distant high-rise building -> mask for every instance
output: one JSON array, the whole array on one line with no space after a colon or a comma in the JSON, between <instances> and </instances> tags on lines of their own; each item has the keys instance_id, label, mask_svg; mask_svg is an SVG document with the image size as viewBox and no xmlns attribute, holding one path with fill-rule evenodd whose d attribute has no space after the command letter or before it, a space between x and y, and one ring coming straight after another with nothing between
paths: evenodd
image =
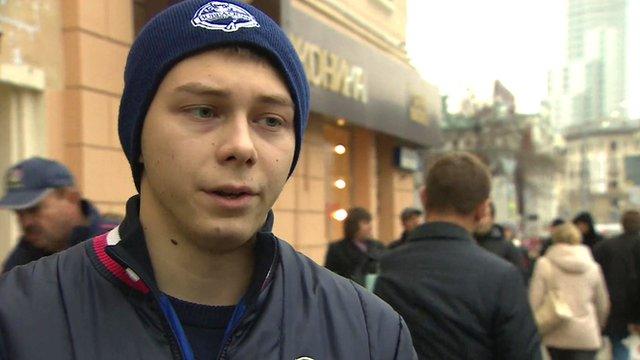
<instances>
[{"instance_id":1,"label":"distant high-rise building","mask_svg":"<svg viewBox=\"0 0 640 360\"><path fill-rule=\"evenodd\" d=\"M565 59L563 67L552 71L549 84L551 116L555 126L560 127L596 121L607 118L625 118L628 114L627 102L629 94L627 65L629 61L628 44L629 5L638 0L567 0L567 11Z\"/></svg>"},{"instance_id":2,"label":"distant high-rise building","mask_svg":"<svg viewBox=\"0 0 640 360\"><path fill-rule=\"evenodd\" d=\"M627 33L626 40L627 64L626 68L627 78L627 96L626 103L628 114L631 119L640 119L640 29L640 22L637 20L640 19L640 0L628 0L627 9Z\"/></svg>"}]
</instances>

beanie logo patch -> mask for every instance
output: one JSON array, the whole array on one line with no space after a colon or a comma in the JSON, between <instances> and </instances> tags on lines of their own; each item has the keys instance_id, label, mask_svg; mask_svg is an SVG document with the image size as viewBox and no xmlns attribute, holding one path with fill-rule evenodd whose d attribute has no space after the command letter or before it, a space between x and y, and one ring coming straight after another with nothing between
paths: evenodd
<instances>
[{"instance_id":1,"label":"beanie logo patch","mask_svg":"<svg viewBox=\"0 0 640 360\"><path fill-rule=\"evenodd\" d=\"M221 30L227 32L234 32L242 28L249 28L260 27L254 16L240 6L224 2L216 1L211 1L198 9L192 18L191 22L194 27L200 27L211 30Z\"/></svg>"}]
</instances>

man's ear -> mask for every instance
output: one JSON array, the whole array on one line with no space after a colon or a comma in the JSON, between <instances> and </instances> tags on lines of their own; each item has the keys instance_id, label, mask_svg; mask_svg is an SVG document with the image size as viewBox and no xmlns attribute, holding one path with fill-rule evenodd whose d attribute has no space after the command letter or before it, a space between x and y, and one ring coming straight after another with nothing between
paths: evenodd
<instances>
[{"instance_id":1,"label":"man's ear","mask_svg":"<svg viewBox=\"0 0 640 360\"><path fill-rule=\"evenodd\" d=\"M427 198L426 187L427 186L422 186L420 190L420 198L423 208L426 209Z\"/></svg>"},{"instance_id":2,"label":"man's ear","mask_svg":"<svg viewBox=\"0 0 640 360\"><path fill-rule=\"evenodd\" d=\"M486 217L490 216L490 208L491 200L487 199L480 204L479 204L474 212L474 220L475 222L479 222Z\"/></svg>"},{"instance_id":3,"label":"man's ear","mask_svg":"<svg viewBox=\"0 0 640 360\"><path fill-rule=\"evenodd\" d=\"M65 199L70 202L74 204L78 204L82 201L82 197L79 191L75 188L67 188L65 189L64 189L62 194L64 198Z\"/></svg>"}]
</instances>

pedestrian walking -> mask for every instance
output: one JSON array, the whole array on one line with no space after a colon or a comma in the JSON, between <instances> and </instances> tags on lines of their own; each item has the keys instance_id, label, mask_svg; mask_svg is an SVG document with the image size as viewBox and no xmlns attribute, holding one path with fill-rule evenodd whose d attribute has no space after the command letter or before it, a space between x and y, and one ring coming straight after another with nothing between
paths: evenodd
<instances>
[{"instance_id":1,"label":"pedestrian walking","mask_svg":"<svg viewBox=\"0 0 640 360\"><path fill-rule=\"evenodd\" d=\"M583 243L592 250L597 243L603 240L603 236L595 230L595 222L592 215L588 212L582 212L577 215L573 220L574 225L576 225L582 235Z\"/></svg>"},{"instance_id":2,"label":"pedestrian walking","mask_svg":"<svg viewBox=\"0 0 640 360\"><path fill-rule=\"evenodd\" d=\"M605 323L609 312L609 300L606 286L600 267L594 260L588 247L581 244L582 238L576 226L568 223L559 226L552 234L553 244L544 256L537 261L530 287L530 301L534 310L543 341L552 359L594 359L602 344L601 330Z\"/></svg>"},{"instance_id":3,"label":"pedestrian walking","mask_svg":"<svg viewBox=\"0 0 640 360\"><path fill-rule=\"evenodd\" d=\"M624 233L614 238L605 240L597 244L594 249L595 260L599 263L603 271L610 297L611 305L611 311L604 332L609 338L612 344L613 356L615 360L629 359L629 349L621 342L630 335L629 328L640 323L640 212L633 210L624 212L621 221Z\"/></svg>"},{"instance_id":4,"label":"pedestrian walking","mask_svg":"<svg viewBox=\"0 0 640 360\"><path fill-rule=\"evenodd\" d=\"M505 236L505 232L503 227L495 222L495 218L496 214L495 205L491 202L488 215L479 222L474 233L474 237L479 245L486 250L513 264L521 273L526 283L528 280L527 269L522 251L515 246L512 242L507 240Z\"/></svg>"},{"instance_id":5,"label":"pedestrian walking","mask_svg":"<svg viewBox=\"0 0 640 360\"><path fill-rule=\"evenodd\" d=\"M488 168L476 157L467 153L452 153L442 157L429 168L421 196L426 215L426 222L411 233L407 243L388 253L381 259L381 272L374 292L399 312L406 320L420 359L540 359L540 342L528 302L522 276L515 266L478 246L470 234L489 212L491 182Z\"/></svg>"},{"instance_id":6,"label":"pedestrian walking","mask_svg":"<svg viewBox=\"0 0 640 360\"><path fill-rule=\"evenodd\" d=\"M400 218L403 231L400 238L391 243L388 248L393 249L397 247L406 243L409 237L410 232L416 228L423 223L423 213L420 209L414 208L405 208L402 212Z\"/></svg>"},{"instance_id":7,"label":"pedestrian walking","mask_svg":"<svg viewBox=\"0 0 640 360\"><path fill-rule=\"evenodd\" d=\"M540 246L539 256L543 256L549 248L553 243L551 237L556 228L565 223L565 220L561 218L556 218L549 224L548 229L549 236L543 239Z\"/></svg>"},{"instance_id":8,"label":"pedestrian walking","mask_svg":"<svg viewBox=\"0 0 640 360\"><path fill-rule=\"evenodd\" d=\"M364 208L357 207L348 210L346 218L343 223L344 229L344 238L330 245L325 260L325 267L339 275L352 280L365 287L367 276L371 274L377 274L378 270L379 260L385 249L383 244L378 241L372 239L372 215Z\"/></svg>"}]
</instances>

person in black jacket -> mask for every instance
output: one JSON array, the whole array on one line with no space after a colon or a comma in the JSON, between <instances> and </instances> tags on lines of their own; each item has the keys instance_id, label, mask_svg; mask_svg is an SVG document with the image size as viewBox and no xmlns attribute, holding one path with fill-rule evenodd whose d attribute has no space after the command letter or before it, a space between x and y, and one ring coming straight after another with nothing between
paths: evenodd
<instances>
[{"instance_id":1,"label":"person in black jacket","mask_svg":"<svg viewBox=\"0 0 640 360\"><path fill-rule=\"evenodd\" d=\"M88 201L83 199L75 186L75 182L71 173L64 165L56 161L37 157L33 157L20 162L8 169L6 173L6 194L0 201L0 208L14 211L23 233L17 244L4 262L2 272L7 272L16 266L23 265L68 248L92 237L106 232L116 226L102 219L96 208Z\"/></svg>"},{"instance_id":2,"label":"person in black jacket","mask_svg":"<svg viewBox=\"0 0 640 360\"><path fill-rule=\"evenodd\" d=\"M490 177L488 169L477 157L467 153L452 153L442 157L429 168L421 196L426 215L426 222L411 233L408 243L386 254L381 261L381 272L376 284L375 293L397 310L406 320L420 359L540 359L540 341L520 272L510 263L486 251L476 244L470 233L489 212Z\"/></svg>"},{"instance_id":3,"label":"person in black jacket","mask_svg":"<svg viewBox=\"0 0 640 360\"><path fill-rule=\"evenodd\" d=\"M59 253L13 270L0 278L0 358L13 360L64 359L270 359L414 359L415 355L405 323L392 308L361 287L317 265L271 233L274 218L270 210L294 170L298 158L309 113L309 88L302 64L286 34L266 14L240 1L185 0L169 7L146 24L132 45L127 61L118 123L120 139L139 194L128 200L125 219L117 229Z\"/></svg>"},{"instance_id":4,"label":"person in black jacket","mask_svg":"<svg viewBox=\"0 0 640 360\"><path fill-rule=\"evenodd\" d=\"M541 241L539 256L540 257L544 256L553 243L551 238L553 233L559 226L564 224L565 220L561 218L556 218L550 223L548 228L549 236Z\"/></svg>"},{"instance_id":5,"label":"person in black jacket","mask_svg":"<svg viewBox=\"0 0 640 360\"><path fill-rule=\"evenodd\" d=\"M601 266L609 292L611 303L611 311L604 332L610 339L612 344L614 359L628 359L629 355L627 347L621 341L629 335L629 326L640 324L640 212L635 210L625 211L622 217L623 234L611 239L604 240L596 245L593 252L596 260Z\"/></svg>"},{"instance_id":6,"label":"person in black jacket","mask_svg":"<svg viewBox=\"0 0 640 360\"><path fill-rule=\"evenodd\" d=\"M589 212L581 212L573 219L573 223L577 226L581 233L583 237L583 244L590 248L592 250L597 243L603 240L602 235L597 232L595 228L595 224L594 220L592 216Z\"/></svg>"},{"instance_id":7,"label":"person in black jacket","mask_svg":"<svg viewBox=\"0 0 640 360\"><path fill-rule=\"evenodd\" d=\"M383 244L375 240L371 240L372 233L371 214L364 208L357 207L349 210L348 215L343 222L344 230L344 239L331 244L326 255L325 263L325 267L337 274L352 280L361 285L365 285L366 276L370 274L376 274L378 265L379 259L385 248Z\"/></svg>"},{"instance_id":8,"label":"person in black jacket","mask_svg":"<svg viewBox=\"0 0 640 360\"><path fill-rule=\"evenodd\" d=\"M481 247L511 263L519 269L523 275L525 281L528 279L525 261L522 251L517 248L514 244L506 239L504 233L504 228L500 225L495 223L495 206L491 202L488 216L483 219L475 230L474 236L476 240Z\"/></svg>"},{"instance_id":9,"label":"person in black jacket","mask_svg":"<svg viewBox=\"0 0 640 360\"><path fill-rule=\"evenodd\" d=\"M414 208L405 208L402 212L400 216L401 223L403 228L403 231L400 238L389 244L388 249L393 249L407 242L410 232L422 224L423 220L423 213L420 209Z\"/></svg>"}]
</instances>

